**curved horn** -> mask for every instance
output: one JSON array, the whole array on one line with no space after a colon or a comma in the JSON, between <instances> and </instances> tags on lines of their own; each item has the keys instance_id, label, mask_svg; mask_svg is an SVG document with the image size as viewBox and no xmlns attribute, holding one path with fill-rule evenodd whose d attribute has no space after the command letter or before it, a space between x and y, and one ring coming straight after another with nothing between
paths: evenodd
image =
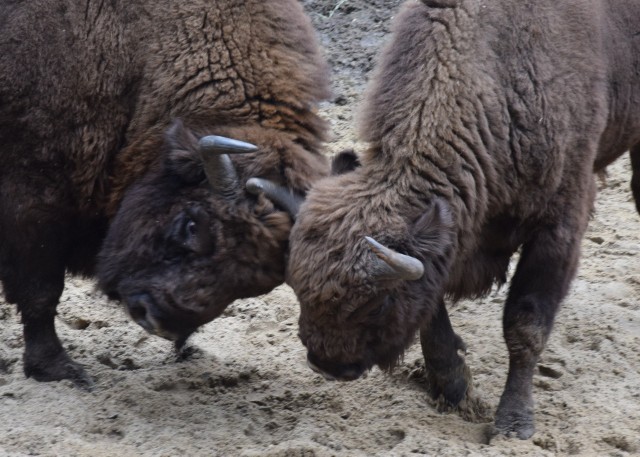
<instances>
[{"instance_id":1,"label":"curved horn","mask_svg":"<svg viewBox=\"0 0 640 457\"><path fill-rule=\"evenodd\" d=\"M213 135L203 136L199 141L199 146L202 153L203 152L214 154L232 154L256 152L259 149L255 145L241 141L225 137Z\"/></svg>"},{"instance_id":2,"label":"curved horn","mask_svg":"<svg viewBox=\"0 0 640 457\"><path fill-rule=\"evenodd\" d=\"M284 209L295 220L300 206L304 200L302 196L294 194L285 187L275 183L266 179L253 177L248 180L246 184L246 188L248 192L254 195L258 195L262 193L274 203Z\"/></svg>"},{"instance_id":3,"label":"curved horn","mask_svg":"<svg viewBox=\"0 0 640 457\"><path fill-rule=\"evenodd\" d=\"M376 254L377 258L372 274L379 279L387 279L416 280L422 277L424 273L424 265L417 259L413 257L399 253L379 243L371 237L365 236L365 239L369 245L370 249Z\"/></svg>"},{"instance_id":4,"label":"curved horn","mask_svg":"<svg viewBox=\"0 0 640 457\"><path fill-rule=\"evenodd\" d=\"M213 190L225 196L230 197L234 195L239 187L237 174L232 162L228 154L245 153L255 152L258 148L254 145L240 141L220 136L211 135L203 137L199 140L199 151L203 164L206 176Z\"/></svg>"}]
</instances>

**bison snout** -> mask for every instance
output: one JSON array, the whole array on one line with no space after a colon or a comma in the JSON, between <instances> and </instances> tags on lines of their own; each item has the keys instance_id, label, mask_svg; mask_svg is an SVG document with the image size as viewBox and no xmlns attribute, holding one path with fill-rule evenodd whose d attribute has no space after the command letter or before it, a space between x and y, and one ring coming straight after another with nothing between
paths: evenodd
<instances>
[{"instance_id":1,"label":"bison snout","mask_svg":"<svg viewBox=\"0 0 640 457\"><path fill-rule=\"evenodd\" d=\"M307 364L310 369L317 373L321 375L328 381L334 381L337 379L336 378L323 371L315 365L308 359L307 360Z\"/></svg>"},{"instance_id":2,"label":"bison snout","mask_svg":"<svg viewBox=\"0 0 640 457\"><path fill-rule=\"evenodd\" d=\"M128 313L132 319L150 333L155 333L154 328L149 319L151 308L153 305L153 299L149 293L140 293L128 296L126 302Z\"/></svg>"},{"instance_id":3,"label":"bison snout","mask_svg":"<svg viewBox=\"0 0 640 457\"><path fill-rule=\"evenodd\" d=\"M326 380L333 381L352 381L362 377L366 377L367 371L363 364L354 363L348 364L339 364L321 361L317 356L309 352L307 356L307 365L315 372L322 375Z\"/></svg>"},{"instance_id":4,"label":"bison snout","mask_svg":"<svg viewBox=\"0 0 640 457\"><path fill-rule=\"evenodd\" d=\"M158 317L159 310L153 298L149 293L145 292L129 295L126 300L127 309L129 314L134 321L148 332L152 334L160 336L173 341L177 339L177 335L163 329L159 322Z\"/></svg>"}]
</instances>

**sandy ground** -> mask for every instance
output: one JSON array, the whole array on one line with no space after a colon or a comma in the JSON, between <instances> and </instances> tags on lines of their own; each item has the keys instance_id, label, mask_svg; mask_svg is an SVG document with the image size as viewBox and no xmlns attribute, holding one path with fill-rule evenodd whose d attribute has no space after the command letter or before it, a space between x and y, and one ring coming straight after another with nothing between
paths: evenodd
<instances>
[{"instance_id":1,"label":"sandy ground","mask_svg":"<svg viewBox=\"0 0 640 457\"><path fill-rule=\"evenodd\" d=\"M93 392L81 391L67 382L41 384L22 376L22 348L21 325L13 307L0 301L0 455L115 456L392 456L411 455L490 456L513 455L640 455L640 247L637 234L640 224L629 192L629 165L626 158L610 168L610 175L599 194L596 213L583 244L581 269L557 319L557 323L535 377L537 433L532 440L488 440L488 424L467 422L457 413L439 413L427 397L421 379L423 365L418 344L407 352L403 366L390 376L375 369L367 379L345 384L326 382L306 367L304 350L297 337L297 303L291 290L284 285L264 297L236 302L220 318L203 329L192 338L193 356L185 362L176 361L169 342L147 335L127 318L117 303L107 301L90 282L70 278L59 308L58 330L72 356L86 367L97 383ZM330 153L354 144L353 115L375 55L388 32L389 21L400 2L396 0L347 1L305 0L334 70L334 99L323 108L333 125L336 140L329 145ZM474 374L475 388L481 398L494 412L506 377L507 357L501 334L501 313L504 289L482 300L462 302L450 312L453 324L470 348L466 359Z\"/></svg>"}]
</instances>

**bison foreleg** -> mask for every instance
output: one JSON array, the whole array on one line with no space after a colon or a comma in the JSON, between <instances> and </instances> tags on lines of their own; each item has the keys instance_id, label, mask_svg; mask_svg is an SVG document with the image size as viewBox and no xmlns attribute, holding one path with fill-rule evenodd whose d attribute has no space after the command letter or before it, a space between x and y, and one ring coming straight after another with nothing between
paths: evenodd
<instances>
[{"instance_id":1,"label":"bison foreleg","mask_svg":"<svg viewBox=\"0 0 640 457\"><path fill-rule=\"evenodd\" d=\"M67 355L56 334L53 315L42 318L23 318L25 346L24 361L24 372L27 377L32 377L39 381L53 381L65 379L69 379L79 386L85 388L90 388L92 383L82 367Z\"/></svg>"},{"instance_id":2,"label":"bison foreleg","mask_svg":"<svg viewBox=\"0 0 640 457\"><path fill-rule=\"evenodd\" d=\"M420 337L422 349L425 360L427 381L430 394L434 400L442 399L446 405L455 407L462 401L468 389L471 379L470 372L465 363L464 359L458 352L467 350L461 338L453 331L444 302L440 300L437 312L433 318L420 332Z\"/></svg>"},{"instance_id":3,"label":"bison foreleg","mask_svg":"<svg viewBox=\"0 0 640 457\"><path fill-rule=\"evenodd\" d=\"M56 312L56 307L63 287L64 273L64 268L57 278L51 276L39 277L39 271L32 272L29 278L25 278L20 287L22 293L18 298L17 303L22 317L25 349L23 360L25 376L41 381L55 381L65 379L70 379L77 385L84 388L91 388L91 381L80 365L70 359L66 353L56 333L54 320Z\"/></svg>"},{"instance_id":4,"label":"bison foreleg","mask_svg":"<svg viewBox=\"0 0 640 457\"><path fill-rule=\"evenodd\" d=\"M22 190L12 192L11 198L1 202L8 214L16 214L15 224L8 224L14 220L5 221L3 245L6 266L1 273L6 298L9 302L17 304L22 319L25 349L23 361L25 375L40 381L50 381L69 379L86 388L90 383L82 368L68 357L56 334L54 321L57 305L64 287L65 263L71 242L72 230L68 214L58 206L49 205L58 190L55 186L47 187L35 178L31 180L43 185L43 190L35 197Z\"/></svg>"},{"instance_id":5,"label":"bison foreleg","mask_svg":"<svg viewBox=\"0 0 640 457\"><path fill-rule=\"evenodd\" d=\"M564 212L555 212L560 221L553 225L547 225L523 246L521 257L511 285L503 316L504 335L509 353L509 370L505 389L500 400L495 419L496 432L509 436L515 435L521 439L527 439L534 434L534 405L532 393L533 372L552 328L555 315L576 270L579 256L579 244L588 220L589 204L574 197L574 206L567 207Z\"/></svg>"},{"instance_id":6,"label":"bison foreleg","mask_svg":"<svg viewBox=\"0 0 640 457\"><path fill-rule=\"evenodd\" d=\"M90 387L91 382L80 365L74 362L69 358L56 334L54 321L58 300L62 290L64 270L59 281L51 277L35 279L37 272L32 273L29 277L25 277L19 286L19 294L11 293L7 295L10 300L18 303L18 308L21 314L25 348L23 360L24 364L23 368L26 376L31 377L39 381L53 381L65 379L69 379L81 387ZM10 282L5 280L5 288L13 292Z\"/></svg>"}]
</instances>

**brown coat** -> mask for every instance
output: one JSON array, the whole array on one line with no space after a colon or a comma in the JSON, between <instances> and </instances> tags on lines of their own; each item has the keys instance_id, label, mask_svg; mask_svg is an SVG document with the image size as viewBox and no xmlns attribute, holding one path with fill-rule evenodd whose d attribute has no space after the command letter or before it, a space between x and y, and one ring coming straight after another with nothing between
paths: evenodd
<instances>
[{"instance_id":1,"label":"brown coat","mask_svg":"<svg viewBox=\"0 0 640 457\"><path fill-rule=\"evenodd\" d=\"M0 275L7 300L18 304L25 326L25 373L38 379L83 378L80 368L70 363L54 332L53 318L66 271L93 275L97 253L109 226L113 227L101 258L101 285L111 296L128 300L127 294L153 301L153 316L131 315L156 333L183 339L196 327L216 317L232 299L268 291L283 281L290 217L263 197L246 194L242 184L253 175L269 178L295 193L304 194L315 180L328 173L328 165L320 151L326 128L315 106L328 95L328 72L308 18L296 0L222 0L181 2L137 0L103 2L5 1L0 2ZM239 185L236 199L223 198L207 186L198 149L198 137L213 133L256 144L257 153L233 157Z\"/></svg>"},{"instance_id":2,"label":"brown coat","mask_svg":"<svg viewBox=\"0 0 640 457\"><path fill-rule=\"evenodd\" d=\"M465 371L456 350L461 347L448 322L442 299L485 295L494 283L505 282L510 258L520 248L521 254L505 309L505 333L513 367L495 420L500 432L526 437L533 433L531 379L533 367L550 331L556 309L565 294L577 266L580 240L586 227L595 194L594 173L631 148L640 156L640 3L631 0L511 1L408 1L396 19L392 40L383 52L367 93L360 128L361 138L371 145L361 157L362 167L349 174L320 181L309 194L292 231L288 278L301 303L300 336L308 349L310 364L328 376L351 380L373 365L392 367L420 328L428 368L443 380L457 382ZM390 262L363 237L367 236L418 261L424 272L419 280L392 279L387 272ZM444 395L453 404L461 400L459 393ZM640 195L637 183L633 194Z\"/></svg>"}]
</instances>

